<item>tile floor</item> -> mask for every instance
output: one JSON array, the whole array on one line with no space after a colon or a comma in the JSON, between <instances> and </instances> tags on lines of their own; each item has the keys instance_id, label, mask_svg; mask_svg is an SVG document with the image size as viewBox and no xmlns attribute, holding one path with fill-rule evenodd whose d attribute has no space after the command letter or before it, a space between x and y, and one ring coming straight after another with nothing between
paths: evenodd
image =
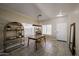
<instances>
[{"instance_id":1,"label":"tile floor","mask_svg":"<svg viewBox=\"0 0 79 59\"><path fill-rule=\"evenodd\" d=\"M40 44L38 44L38 50L36 52L35 47L35 45L33 40L30 40L30 44L28 48L27 46L27 43L25 43L26 45L23 47L17 49L11 52L10 53L11 56L71 56L70 49L69 51L68 44L65 42L63 42L51 39L47 39L46 44L43 42Z\"/></svg>"}]
</instances>

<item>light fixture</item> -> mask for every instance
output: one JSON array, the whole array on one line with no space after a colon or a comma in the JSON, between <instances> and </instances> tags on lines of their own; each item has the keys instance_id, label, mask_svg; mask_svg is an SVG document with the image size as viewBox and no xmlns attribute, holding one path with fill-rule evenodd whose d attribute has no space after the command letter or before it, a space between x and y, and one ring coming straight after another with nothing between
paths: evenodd
<instances>
[{"instance_id":1,"label":"light fixture","mask_svg":"<svg viewBox=\"0 0 79 59\"><path fill-rule=\"evenodd\" d=\"M36 26L41 27L43 25L40 25L40 22L39 17L43 16L40 14L39 14L37 16L37 24L33 24L33 26Z\"/></svg>"},{"instance_id":2,"label":"light fixture","mask_svg":"<svg viewBox=\"0 0 79 59\"><path fill-rule=\"evenodd\" d=\"M38 24L40 24L39 21L39 17L43 16L40 14L38 15L37 16L37 20Z\"/></svg>"},{"instance_id":3,"label":"light fixture","mask_svg":"<svg viewBox=\"0 0 79 59\"><path fill-rule=\"evenodd\" d=\"M64 15L61 10L60 10L58 14L57 13L56 17L60 17L64 16Z\"/></svg>"}]
</instances>

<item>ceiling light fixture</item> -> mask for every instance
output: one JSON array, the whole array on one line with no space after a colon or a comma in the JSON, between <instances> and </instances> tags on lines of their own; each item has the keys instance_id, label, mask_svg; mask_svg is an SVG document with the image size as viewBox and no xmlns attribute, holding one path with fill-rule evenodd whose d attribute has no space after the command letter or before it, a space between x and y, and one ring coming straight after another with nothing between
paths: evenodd
<instances>
[{"instance_id":1,"label":"ceiling light fixture","mask_svg":"<svg viewBox=\"0 0 79 59\"><path fill-rule=\"evenodd\" d=\"M43 16L40 14L39 14L37 17L38 25L40 20L39 19L39 17Z\"/></svg>"},{"instance_id":2,"label":"ceiling light fixture","mask_svg":"<svg viewBox=\"0 0 79 59\"><path fill-rule=\"evenodd\" d=\"M57 17L61 17L64 16L64 15L61 10L60 10L58 14L57 13Z\"/></svg>"},{"instance_id":3,"label":"ceiling light fixture","mask_svg":"<svg viewBox=\"0 0 79 59\"><path fill-rule=\"evenodd\" d=\"M33 26L36 26L41 27L39 17L43 16L40 14L38 15L37 16L37 24L33 24Z\"/></svg>"}]
</instances>

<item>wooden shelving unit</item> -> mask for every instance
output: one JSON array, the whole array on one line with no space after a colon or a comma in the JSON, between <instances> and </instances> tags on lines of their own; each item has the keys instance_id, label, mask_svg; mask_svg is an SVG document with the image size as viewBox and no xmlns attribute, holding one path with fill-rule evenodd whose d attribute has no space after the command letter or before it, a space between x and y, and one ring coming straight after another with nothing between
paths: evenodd
<instances>
[{"instance_id":1,"label":"wooden shelving unit","mask_svg":"<svg viewBox=\"0 0 79 59\"><path fill-rule=\"evenodd\" d=\"M4 28L4 52L9 52L16 49L17 48L18 48L24 45L24 27L22 26L23 25L17 22L11 22L7 24Z\"/></svg>"}]
</instances>

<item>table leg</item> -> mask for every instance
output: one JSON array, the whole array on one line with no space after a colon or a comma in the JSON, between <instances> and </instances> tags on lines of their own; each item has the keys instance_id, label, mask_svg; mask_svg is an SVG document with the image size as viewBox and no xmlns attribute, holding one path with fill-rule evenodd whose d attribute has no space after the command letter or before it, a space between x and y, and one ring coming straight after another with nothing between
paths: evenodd
<instances>
[{"instance_id":1,"label":"table leg","mask_svg":"<svg viewBox=\"0 0 79 59\"><path fill-rule=\"evenodd\" d=\"M45 45L46 47L46 37L44 37Z\"/></svg>"},{"instance_id":2,"label":"table leg","mask_svg":"<svg viewBox=\"0 0 79 59\"><path fill-rule=\"evenodd\" d=\"M37 39L35 42L35 48L37 51Z\"/></svg>"},{"instance_id":3,"label":"table leg","mask_svg":"<svg viewBox=\"0 0 79 59\"><path fill-rule=\"evenodd\" d=\"M28 47L29 45L29 37L28 39Z\"/></svg>"}]
</instances>

